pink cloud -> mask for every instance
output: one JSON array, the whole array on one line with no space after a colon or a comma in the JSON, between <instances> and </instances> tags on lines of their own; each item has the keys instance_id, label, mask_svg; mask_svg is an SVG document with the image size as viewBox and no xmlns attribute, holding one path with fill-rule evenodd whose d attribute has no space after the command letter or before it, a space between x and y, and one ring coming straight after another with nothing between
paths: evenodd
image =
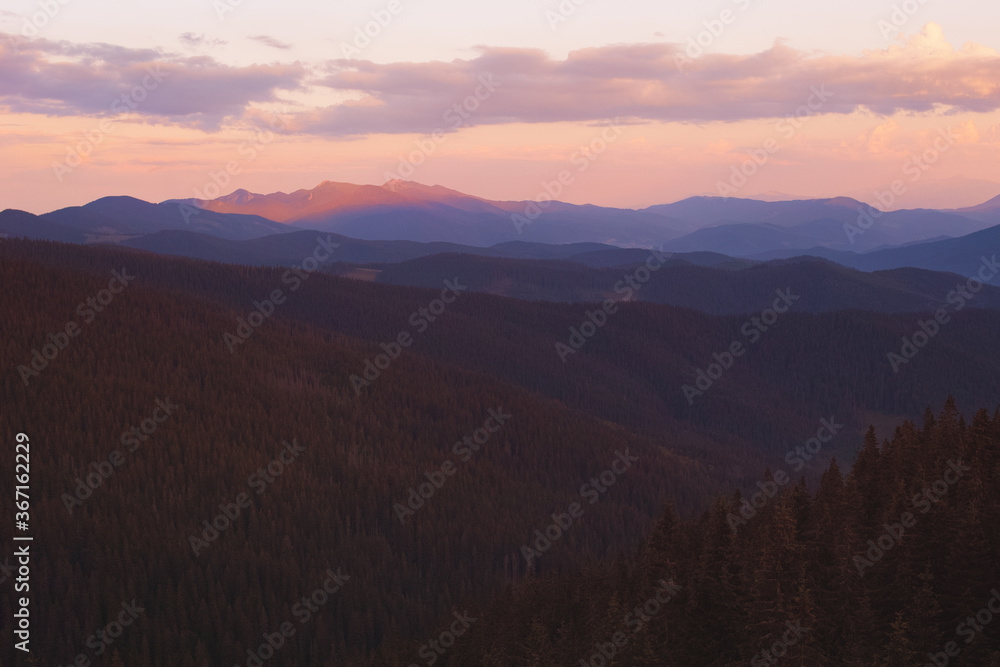
<instances>
[{"instance_id":1,"label":"pink cloud","mask_svg":"<svg viewBox=\"0 0 1000 667\"><path fill-rule=\"evenodd\" d=\"M972 43L957 49L948 43L937 26L931 23L904 43L858 55L833 55L796 50L780 42L763 52L745 55L708 54L692 60L678 44L622 44L574 51L564 59L554 59L541 50L483 47L476 58L439 62L381 64L360 60L334 60L312 70L302 63L227 66L207 56L184 57L152 49L34 40L21 45L20 51L6 47L0 34L0 105L9 111L56 115L107 115L112 102L141 82L151 66L167 73L167 82L134 110L135 114L204 129L218 129L226 119L253 120L262 117L259 105L280 100L279 91L339 91L355 99L287 114L286 132L335 137L353 137L384 133L421 133L482 125L565 122L595 123L618 117L628 123L734 121L775 118L795 113L818 89L831 93L814 114L846 114L861 110L888 116L901 112L988 112L1000 108L1000 54Z\"/></svg>"},{"instance_id":2,"label":"pink cloud","mask_svg":"<svg viewBox=\"0 0 1000 667\"><path fill-rule=\"evenodd\" d=\"M33 113L54 116L85 115L115 115L126 109L142 116L203 128L216 128L225 118L242 116L251 103L272 102L278 99L278 90L297 90L306 71L302 64L273 64L236 67L225 65L207 56L184 57L154 49L133 49L105 44L76 44L39 39L22 42L17 49L7 46L0 35L0 104L10 113Z\"/></svg>"},{"instance_id":3,"label":"pink cloud","mask_svg":"<svg viewBox=\"0 0 1000 667\"><path fill-rule=\"evenodd\" d=\"M708 122L772 118L795 113L816 89L824 87L832 93L820 113L849 113L861 109L887 115L903 111L920 113L937 110L986 112L1000 108L1000 54L972 44L957 50L946 42L938 27L931 24L904 44L855 56L819 54L793 49L779 42L766 51L748 55L707 55L692 60L678 44L615 45L574 51L564 60L554 60L541 50L484 48L478 58L445 62L377 64L365 61L340 60L329 63L329 74L318 83L333 89L362 91L364 101L331 106L301 116L297 125L298 131L329 135L428 131L441 125L443 112L474 92L481 75L489 74L502 84L502 90L485 102L467 121L468 126L521 122L536 123L566 121L595 122L619 116L634 121Z\"/></svg>"}]
</instances>

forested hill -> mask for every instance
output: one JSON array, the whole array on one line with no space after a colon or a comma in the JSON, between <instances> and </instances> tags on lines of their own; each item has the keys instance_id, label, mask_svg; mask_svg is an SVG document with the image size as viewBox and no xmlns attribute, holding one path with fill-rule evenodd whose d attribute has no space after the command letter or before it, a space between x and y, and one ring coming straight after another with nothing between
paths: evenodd
<instances>
[{"instance_id":1,"label":"forested hill","mask_svg":"<svg viewBox=\"0 0 1000 667\"><path fill-rule=\"evenodd\" d=\"M246 664L248 652L293 615L296 603L340 569L351 577L280 652L284 664L323 665L370 656L401 641L407 651L441 632L454 610L477 609L526 577L575 572L586 564L635 552L669 500L688 518L736 488L750 489L766 467L788 466L785 453L811 439L824 419L845 425L821 453L854 454L869 420L895 424L954 393L962 406L1000 404L1000 364L993 353L1000 315L989 311L961 311L896 375L885 357L919 326L912 315L878 316L858 312L812 315L789 310L751 342L746 317L717 317L657 304L623 303L565 363L556 350L597 306L524 302L458 290L431 320L444 291L361 283L314 272L288 279L288 269L243 267L160 257L132 250L0 240L2 416L8 442L20 431L31 437L32 467L34 629L46 639L46 665L70 664L122 603L135 600L145 611L103 658L130 666ZM529 568L522 548L575 501L586 509L573 528ZM748 351L691 403L682 389L737 339ZM465 441L498 426L492 411L511 416L475 450ZM280 474L260 474L287 452L296 452ZM351 380L363 376L374 359L382 368L366 387ZM429 498L411 500L414 489L434 485ZM413 339L403 350L391 347L404 332ZM13 515L13 497L5 494L0 509ZM614 484L589 482L617 470ZM11 596L2 596L3 614L12 613ZM5 624L0 641L13 641Z\"/></svg>"},{"instance_id":2,"label":"forested hill","mask_svg":"<svg viewBox=\"0 0 1000 667\"><path fill-rule=\"evenodd\" d=\"M682 259L668 259L651 274L650 280L631 296L638 300L689 308L713 314L742 314L764 302L778 284L798 286L811 297L798 305L799 312L822 313L846 310L861 310L882 313L921 313L949 305L947 296L967 281L955 274L907 268L865 273L813 257L747 266L731 265L699 266ZM609 298L620 299L629 286L623 279L654 255L642 250L638 258L620 266L595 268L568 261L544 261L488 257L453 253L423 257L399 263L373 265L372 274L377 283L430 287L438 285L445 279L460 274L473 291L530 300L573 302L599 302ZM970 307L1000 309L1000 287L986 285L969 302ZM347 273L355 267L344 267L338 270Z\"/></svg>"},{"instance_id":3,"label":"forested hill","mask_svg":"<svg viewBox=\"0 0 1000 667\"><path fill-rule=\"evenodd\" d=\"M682 521L669 506L636 560L587 569L572 575L531 579L499 600L461 641L449 665L627 665L639 667L833 665L848 667L912 667L918 664L1000 666L1000 533L995 528L1000 519L1000 412L979 411L967 424L950 401L938 417L928 411L920 427L908 421L881 445L871 431L853 467L845 470L834 460L813 494L801 484L789 484L775 498L754 499L755 509L747 509L739 493L694 518Z\"/></svg>"}]
</instances>

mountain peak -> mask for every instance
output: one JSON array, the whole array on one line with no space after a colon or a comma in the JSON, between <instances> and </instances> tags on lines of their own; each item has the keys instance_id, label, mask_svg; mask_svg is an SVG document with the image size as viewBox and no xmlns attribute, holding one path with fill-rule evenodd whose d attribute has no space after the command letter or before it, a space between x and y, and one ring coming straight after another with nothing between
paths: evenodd
<instances>
[{"instance_id":1,"label":"mountain peak","mask_svg":"<svg viewBox=\"0 0 1000 667\"><path fill-rule=\"evenodd\" d=\"M396 191L410 187L414 185L420 186L420 184L414 181L410 181L402 179L392 179L384 183L382 187L391 191Z\"/></svg>"},{"instance_id":2,"label":"mountain peak","mask_svg":"<svg viewBox=\"0 0 1000 667\"><path fill-rule=\"evenodd\" d=\"M386 190L395 193L409 193L413 194L420 193L431 194L435 193L440 194L461 194L438 185L430 186L416 181L400 179L392 179L380 186Z\"/></svg>"},{"instance_id":3,"label":"mountain peak","mask_svg":"<svg viewBox=\"0 0 1000 667\"><path fill-rule=\"evenodd\" d=\"M257 196L245 189L237 189L231 193L217 198L216 201L220 201L237 204L241 204L246 203L254 199Z\"/></svg>"},{"instance_id":4,"label":"mountain peak","mask_svg":"<svg viewBox=\"0 0 1000 667\"><path fill-rule=\"evenodd\" d=\"M960 210L971 212L982 211L989 211L997 209L1000 209L1000 195L999 195L979 205Z\"/></svg>"},{"instance_id":5,"label":"mountain peak","mask_svg":"<svg viewBox=\"0 0 1000 667\"><path fill-rule=\"evenodd\" d=\"M840 206L852 208L856 208L867 207L868 205L851 197L845 196L831 198L826 200L825 204L832 206Z\"/></svg>"}]
</instances>

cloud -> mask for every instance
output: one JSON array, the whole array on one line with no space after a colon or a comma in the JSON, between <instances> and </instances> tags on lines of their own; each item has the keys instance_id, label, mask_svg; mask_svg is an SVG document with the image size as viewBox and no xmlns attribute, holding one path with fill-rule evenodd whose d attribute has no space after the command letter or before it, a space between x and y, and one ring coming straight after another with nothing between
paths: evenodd
<instances>
[{"instance_id":1,"label":"cloud","mask_svg":"<svg viewBox=\"0 0 1000 667\"><path fill-rule=\"evenodd\" d=\"M250 36L249 39L259 42L273 48L283 50L289 50L293 48L293 45L282 42L272 37L265 35Z\"/></svg>"},{"instance_id":2,"label":"cloud","mask_svg":"<svg viewBox=\"0 0 1000 667\"><path fill-rule=\"evenodd\" d=\"M22 43L19 50L5 47L0 35L0 106L12 113L33 113L54 116L83 115L110 116L119 114L122 106L114 102L157 79L162 81L140 99L132 98L138 104L132 113L158 121L169 121L206 129L215 129L228 117L242 117L251 104L278 101L278 90L298 90L307 70L300 64L274 64L237 67L225 65L207 56L184 57L154 49L135 49L105 44L78 44L37 39Z\"/></svg>"},{"instance_id":3,"label":"cloud","mask_svg":"<svg viewBox=\"0 0 1000 667\"><path fill-rule=\"evenodd\" d=\"M885 116L901 112L984 112L1000 109L1000 54L973 43L956 50L946 41L938 26L931 24L904 43L857 56L819 54L797 50L779 42L763 52L746 55L710 54L691 60L677 43L617 45L573 51L563 60L555 60L539 49L482 48L477 58L447 62L377 64L367 61L333 60L319 85L340 91L359 91L360 98L300 115L296 127L301 132L334 135L428 131L441 126L443 113L475 92L481 75L489 74L502 86L465 121L468 125L570 121L593 122L619 117L636 121L708 122L771 118L792 114L808 100L813 90L824 87L832 94L819 113L850 113L861 109Z\"/></svg>"},{"instance_id":4,"label":"cloud","mask_svg":"<svg viewBox=\"0 0 1000 667\"><path fill-rule=\"evenodd\" d=\"M887 48L850 56L797 50L780 41L762 52L742 55L710 54L688 59L682 44L621 44L577 50L558 60L538 49L481 47L475 57L450 61L378 63L362 60L332 60L310 69L301 63L230 66L204 55L183 56L154 49L134 49L111 45L30 40L19 51L8 47L0 33L0 105L9 111L56 115L108 115L113 101L140 84L151 66L167 73L163 87L150 94L134 114L212 130L228 120L252 122L261 118L262 106L280 100L279 91L296 91L299 102L336 96L347 101L305 109L286 116L286 133L354 138L379 133L422 133L465 126L561 122L598 123L616 117L631 123L660 122L705 123L777 118L797 112L817 89L831 93L817 113L848 114L860 110L879 115L978 112L1000 109L1000 56L992 49L969 43L957 49L948 43L939 27L929 23L921 32ZM201 35L186 33L180 39L190 45L210 43ZM263 34L250 38L280 49L287 46Z\"/></svg>"},{"instance_id":5,"label":"cloud","mask_svg":"<svg viewBox=\"0 0 1000 667\"><path fill-rule=\"evenodd\" d=\"M179 40L186 45L193 48L197 48L221 46L229 43L225 40L214 38L208 38L203 34L197 34L190 32L186 32L179 35Z\"/></svg>"}]
</instances>

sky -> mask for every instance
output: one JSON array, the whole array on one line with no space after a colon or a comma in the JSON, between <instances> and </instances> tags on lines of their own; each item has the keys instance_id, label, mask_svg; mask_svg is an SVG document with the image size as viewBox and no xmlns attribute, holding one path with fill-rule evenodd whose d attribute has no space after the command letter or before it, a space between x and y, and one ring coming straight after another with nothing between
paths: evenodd
<instances>
[{"instance_id":1,"label":"sky","mask_svg":"<svg viewBox=\"0 0 1000 667\"><path fill-rule=\"evenodd\" d=\"M705 3L587 0L518 0L484 4L447 0L380 0L353 3L249 0L181 0L170 4L136 0L7 0L0 13L0 206L40 213L122 193L151 201L183 197L209 198L241 188L262 193L310 188L325 180L378 184L394 178L437 184L490 199L523 200L557 188L562 201L638 208L697 195L777 198L851 196L874 204L897 181L897 194L884 208L973 205L1000 194L1000 5L985 2L929 0L843 0L831 4L780 0L721 0Z\"/></svg>"}]
</instances>

